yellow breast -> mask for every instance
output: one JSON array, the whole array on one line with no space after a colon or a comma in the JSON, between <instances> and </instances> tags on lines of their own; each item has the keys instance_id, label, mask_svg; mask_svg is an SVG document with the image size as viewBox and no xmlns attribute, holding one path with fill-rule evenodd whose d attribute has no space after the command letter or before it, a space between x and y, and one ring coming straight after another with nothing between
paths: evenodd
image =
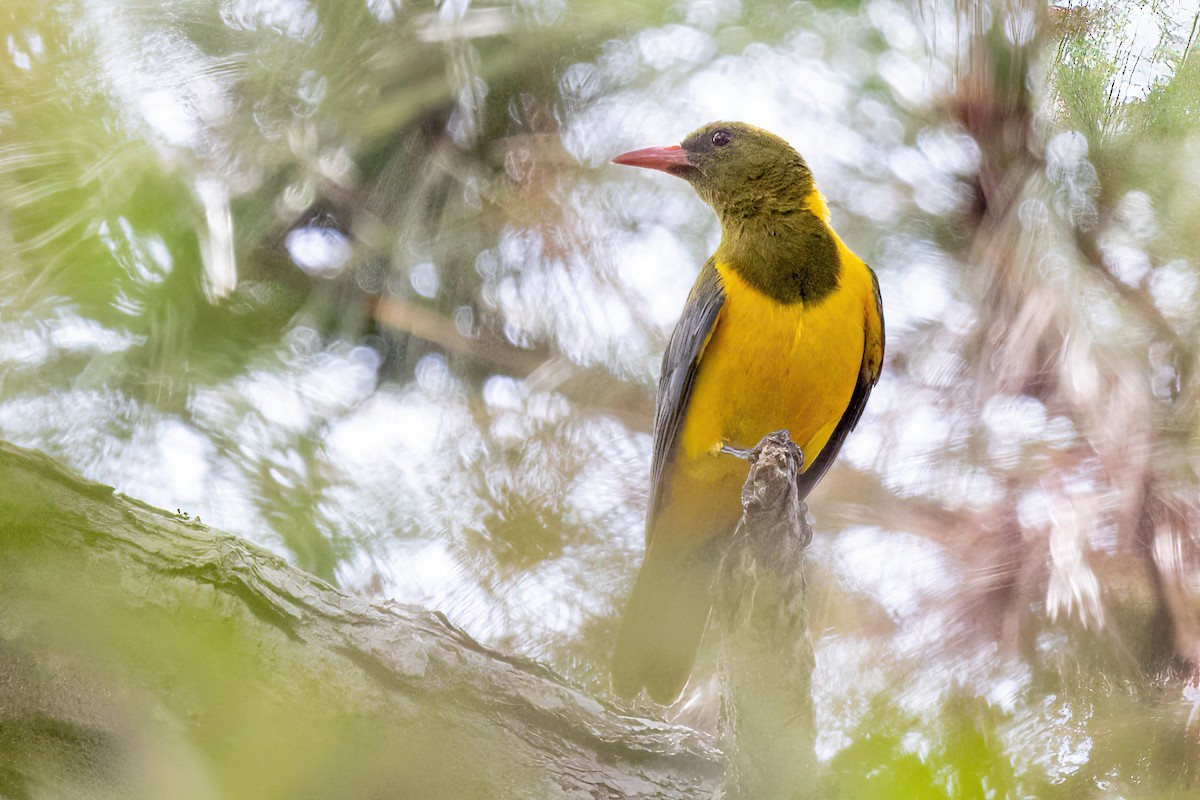
<instances>
[{"instance_id":1,"label":"yellow breast","mask_svg":"<svg viewBox=\"0 0 1200 800\"><path fill-rule=\"evenodd\" d=\"M866 308L875 306L870 271L838 241L843 267L840 288L818 303L784 305L749 286L729 265L717 264L726 297L711 339L704 350L679 443L684 469L697 478L710 471L714 478L729 471L713 462L729 459L714 455L723 443L743 448L751 447L772 430L787 429L804 452L806 464L811 464L829 438L845 410L861 374L867 325Z\"/></svg>"}]
</instances>

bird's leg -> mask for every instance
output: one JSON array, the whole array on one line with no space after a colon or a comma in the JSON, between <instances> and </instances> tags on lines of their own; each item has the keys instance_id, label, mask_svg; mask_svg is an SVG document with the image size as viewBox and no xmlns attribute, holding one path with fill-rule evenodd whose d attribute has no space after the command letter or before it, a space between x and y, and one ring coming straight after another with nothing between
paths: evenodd
<instances>
[{"instance_id":1,"label":"bird's leg","mask_svg":"<svg viewBox=\"0 0 1200 800\"><path fill-rule=\"evenodd\" d=\"M750 460L753 452L754 448L746 449L742 449L734 447L723 441L717 448L717 453L732 455L743 460Z\"/></svg>"},{"instance_id":2,"label":"bird's leg","mask_svg":"<svg viewBox=\"0 0 1200 800\"><path fill-rule=\"evenodd\" d=\"M786 430L779 430L771 433L761 439L754 447L746 449L737 448L723 441L714 449L716 454L727 454L753 463L757 460L765 446L772 445L779 447L785 447L789 445L794 447L799 459L796 469L798 474L805 461L804 455L799 446L790 440L790 433Z\"/></svg>"}]
</instances>

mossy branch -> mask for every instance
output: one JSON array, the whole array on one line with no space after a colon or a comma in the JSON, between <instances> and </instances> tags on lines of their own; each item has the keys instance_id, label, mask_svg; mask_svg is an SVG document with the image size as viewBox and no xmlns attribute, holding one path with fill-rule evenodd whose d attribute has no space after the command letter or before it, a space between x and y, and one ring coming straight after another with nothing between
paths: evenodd
<instances>
[{"instance_id":1,"label":"mossy branch","mask_svg":"<svg viewBox=\"0 0 1200 800\"><path fill-rule=\"evenodd\" d=\"M352 597L239 538L155 509L74 475L44 456L0 443L0 701L0 771L0 796L175 797L618 797L691 798L713 791L722 769L719 755L710 739L687 728L628 715L529 660L497 652L477 642L436 613L397 604L377 605Z\"/></svg>"}]
</instances>

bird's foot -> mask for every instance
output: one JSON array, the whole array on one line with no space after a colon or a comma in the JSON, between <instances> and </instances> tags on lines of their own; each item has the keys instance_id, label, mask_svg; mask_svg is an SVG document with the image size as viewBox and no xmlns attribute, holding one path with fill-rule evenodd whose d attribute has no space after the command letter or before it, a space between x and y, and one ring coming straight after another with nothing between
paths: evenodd
<instances>
[{"instance_id":1,"label":"bird's foot","mask_svg":"<svg viewBox=\"0 0 1200 800\"><path fill-rule=\"evenodd\" d=\"M727 454L753 463L757 461L764 448L771 447L794 448L798 458L797 471L804 465L804 455L798 446L791 442L789 432L785 430L771 432L751 448L745 449L735 447L724 441L713 448L713 454Z\"/></svg>"},{"instance_id":2,"label":"bird's foot","mask_svg":"<svg viewBox=\"0 0 1200 800\"><path fill-rule=\"evenodd\" d=\"M750 460L751 456L753 452L753 448L749 449L736 448L726 442L722 442L714 448L714 454L725 454L732 455L743 460Z\"/></svg>"}]
</instances>

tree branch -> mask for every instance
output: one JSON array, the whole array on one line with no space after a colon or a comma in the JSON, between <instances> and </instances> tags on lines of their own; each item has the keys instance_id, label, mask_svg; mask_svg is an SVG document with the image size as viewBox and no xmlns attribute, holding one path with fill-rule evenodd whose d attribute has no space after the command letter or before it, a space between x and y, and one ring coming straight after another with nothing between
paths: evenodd
<instances>
[{"instance_id":1,"label":"tree branch","mask_svg":"<svg viewBox=\"0 0 1200 800\"><path fill-rule=\"evenodd\" d=\"M725 796L750 800L795 800L814 796L819 776L815 755L815 725L811 686L815 660L809 636L805 573L805 549L812 537L805 504L799 497L797 482L804 458L785 430L767 435L749 454L750 470L742 492L743 515L723 561L718 581L717 614L721 631L722 745L729 758Z\"/></svg>"},{"instance_id":2,"label":"tree branch","mask_svg":"<svg viewBox=\"0 0 1200 800\"><path fill-rule=\"evenodd\" d=\"M238 538L163 512L71 474L45 456L0 443L0 663L0 766L0 796L184 796L164 782L188 780L221 788L210 796L263 797L328 796L690 798L712 791L722 770L719 753L707 737L689 729L627 715L531 661L499 653L473 640L439 614L398 604L374 605L353 597Z\"/></svg>"}]
</instances>

